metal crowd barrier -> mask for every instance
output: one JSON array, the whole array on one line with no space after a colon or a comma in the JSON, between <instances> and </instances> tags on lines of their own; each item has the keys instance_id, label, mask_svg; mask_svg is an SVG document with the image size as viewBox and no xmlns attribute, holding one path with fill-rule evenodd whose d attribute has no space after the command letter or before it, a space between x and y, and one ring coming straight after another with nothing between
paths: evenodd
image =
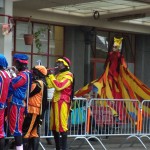
<instances>
[{"instance_id":1,"label":"metal crowd barrier","mask_svg":"<svg viewBox=\"0 0 150 150\"><path fill-rule=\"evenodd\" d=\"M134 137L138 139L141 144L142 144L145 149L147 149L147 148L143 141L142 142L142 138L146 137L147 138L150 140L150 136L149 138L150 134L150 100L143 100L142 103L139 104L138 115L137 131L137 134L133 135L130 135L127 139L133 138Z\"/></svg>"},{"instance_id":2,"label":"metal crowd barrier","mask_svg":"<svg viewBox=\"0 0 150 150\"><path fill-rule=\"evenodd\" d=\"M141 138L144 137L148 137L146 138L150 139L150 100L144 100L142 103L142 109L141 113L142 117L141 124L141 131L140 132Z\"/></svg>"},{"instance_id":3,"label":"metal crowd barrier","mask_svg":"<svg viewBox=\"0 0 150 150\"><path fill-rule=\"evenodd\" d=\"M137 132L137 116L138 112L137 110L139 105L137 100L132 100L108 99L91 99L88 103L86 120L85 125L86 123L86 129L83 134L75 134L74 136L76 137L73 142L78 139L85 139L91 148L92 149L94 150L94 148L90 141L90 139L94 139L98 141L105 150L106 150L106 148L103 143L100 137L104 136L109 137L107 136L123 135L127 135L136 134ZM79 130L78 127L77 130Z\"/></svg>"},{"instance_id":4,"label":"metal crowd barrier","mask_svg":"<svg viewBox=\"0 0 150 150\"><path fill-rule=\"evenodd\" d=\"M85 98L74 98L72 105L72 108L70 112L70 116L68 122L68 137L72 137L74 139L73 140L69 145L70 148L76 140L80 140L81 142L86 141L89 146L90 146L92 150L95 150L94 146L91 142L90 139L94 139L98 141L102 147L106 150L106 148L102 141L101 137L118 136L128 136L127 140L133 137L138 138L138 139L144 147L146 149L147 149L145 145L142 140L143 137L148 137L146 138L150 139L150 109L150 100L145 100L141 103L140 104L138 100L124 99L92 99L88 100ZM49 109L46 110L45 117L42 125L40 131L40 138L54 138L50 130L49 132L50 118L50 112L51 104L49 100ZM45 150L45 149L41 142L40 143L40 144L43 150ZM82 146L82 142L78 148ZM12 137L8 137L6 138L10 138Z\"/></svg>"}]
</instances>

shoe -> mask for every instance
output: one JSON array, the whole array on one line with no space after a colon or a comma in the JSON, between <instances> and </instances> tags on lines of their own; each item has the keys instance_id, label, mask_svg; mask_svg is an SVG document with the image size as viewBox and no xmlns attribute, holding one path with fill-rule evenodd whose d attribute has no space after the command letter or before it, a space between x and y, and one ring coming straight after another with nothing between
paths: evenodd
<instances>
[{"instance_id":1,"label":"shoe","mask_svg":"<svg viewBox=\"0 0 150 150\"><path fill-rule=\"evenodd\" d=\"M96 141L98 140L94 138L90 138L89 141Z\"/></svg>"},{"instance_id":2,"label":"shoe","mask_svg":"<svg viewBox=\"0 0 150 150\"><path fill-rule=\"evenodd\" d=\"M12 139L9 149L14 149L16 147L14 139L13 141Z\"/></svg>"},{"instance_id":3,"label":"shoe","mask_svg":"<svg viewBox=\"0 0 150 150\"><path fill-rule=\"evenodd\" d=\"M47 138L46 139L48 145L52 145L52 143L51 139Z\"/></svg>"}]
</instances>

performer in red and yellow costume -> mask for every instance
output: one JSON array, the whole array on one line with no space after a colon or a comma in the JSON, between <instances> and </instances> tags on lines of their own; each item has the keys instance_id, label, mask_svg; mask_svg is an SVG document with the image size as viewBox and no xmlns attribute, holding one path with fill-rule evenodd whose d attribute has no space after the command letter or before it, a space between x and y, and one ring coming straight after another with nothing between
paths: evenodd
<instances>
[{"instance_id":1,"label":"performer in red and yellow costume","mask_svg":"<svg viewBox=\"0 0 150 150\"><path fill-rule=\"evenodd\" d=\"M4 136L5 138L4 125L4 116L6 105L6 101L8 93L8 90L10 82L10 77L8 73L5 69L7 68L8 64L6 59L1 53L0 56L0 149L3 150L4 150L5 141Z\"/></svg>"},{"instance_id":2,"label":"performer in red and yellow costume","mask_svg":"<svg viewBox=\"0 0 150 150\"><path fill-rule=\"evenodd\" d=\"M47 80L48 88L55 88L54 97L53 95L52 104L50 118L50 128L53 132L54 137L56 146L56 150L60 150L60 134L62 137L62 150L66 150L67 148L67 139L68 121L69 113L70 111L71 97L73 89L73 75L70 71L70 65L71 63L69 59L65 57L64 57L57 59L56 64L57 66L59 71L55 76L52 74L48 75Z\"/></svg>"},{"instance_id":3,"label":"performer in red and yellow costume","mask_svg":"<svg viewBox=\"0 0 150 150\"><path fill-rule=\"evenodd\" d=\"M31 89L29 97L28 108L28 113L25 118L23 125L23 138L24 150L28 150L28 149L32 148L32 150L38 150L39 142L39 126L42 125L42 119L43 121L46 106L47 98L47 89L46 82L45 78L47 74L47 70L44 66L40 65L37 65L32 69L33 73L33 75Z\"/></svg>"}]
</instances>

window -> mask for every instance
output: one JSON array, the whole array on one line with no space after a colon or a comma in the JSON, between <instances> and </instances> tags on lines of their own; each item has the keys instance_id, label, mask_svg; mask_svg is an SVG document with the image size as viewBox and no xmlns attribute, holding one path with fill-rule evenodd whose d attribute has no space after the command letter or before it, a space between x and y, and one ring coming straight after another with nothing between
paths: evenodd
<instances>
[{"instance_id":1,"label":"window","mask_svg":"<svg viewBox=\"0 0 150 150\"><path fill-rule=\"evenodd\" d=\"M51 26L50 29L50 54L55 55L63 55L63 49L64 43L63 45L64 41L63 43L64 37L64 29L62 27L58 26Z\"/></svg>"},{"instance_id":2,"label":"window","mask_svg":"<svg viewBox=\"0 0 150 150\"><path fill-rule=\"evenodd\" d=\"M96 35L96 57L99 58L99 57L102 58L106 58L107 57L108 49L108 32L98 31Z\"/></svg>"},{"instance_id":3,"label":"window","mask_svg":"<svg viewBox=\"0 0 150 150\"><path fill-rule=\"evenodd\" d=\"M40 62L46 67L54 67L55 63L55 61L58 57L62 57L64 53L64 27L62 26L56 26L43 23L31 22L30 23L23 21L16 21L16 26L14 34L14 53L23 53L28 55L29 57L29 69L38 64L38 62ZM41 32L40 32L39 39L41 43L41 49L39 50L36 45L35 38L32 45L25 45L24 38L24 34L33 33L33 35L38 31L43 31Z\"/></svg>"},{"instance_id":4,"label":"window","mask_svg":"<svg viewBox=\"0 0 150 150\"><path fill-rule=\"evenodd\" d=\"M101 76L104 71L104 66L106 58L107 58L108 52L112 50L113 43L114 39L114 37L123 37L122 52L124 56L129 70L133 73L134 73L134 69L135 45L135 37L133 34L127 33L104 31L98 30L96 33L95 37L96 41L95 46L96 44L95 52L96 54L94 58L91 58L91 72L93 73L91 76L91 80L93 80Z\"/></svg>"},{"instance_id":5,"label":"window","mask_svg":"<svg viewBox=\"0 0 150 150\"><path fill-rule=\"evenodd\" d=\"M24 38L24 34L28 34L29 33L28 29L29 31L29 23L27 22L23 22L17 21L16 28L16 36L14 36L16 41L15 46L15 51L18 52L27 52L31 53L31 46L29 45L25 45Z\"/></svg>"}]
</instances>

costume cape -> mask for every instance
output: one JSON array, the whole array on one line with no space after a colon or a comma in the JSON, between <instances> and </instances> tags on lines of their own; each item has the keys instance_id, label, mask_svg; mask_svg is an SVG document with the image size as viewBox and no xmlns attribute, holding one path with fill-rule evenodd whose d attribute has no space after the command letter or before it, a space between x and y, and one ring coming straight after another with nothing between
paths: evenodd
<instances>
[{"instance_id":1,"label":"costume cape","mask_svg":"<svg viewBox=\"0 0 150 150\"><path fill-rule=\"evenodd\" d=\"M134 99L139 101L140 103L144 100L150 100L150 88L149 88L143 83L133 74L128 70L125 60L123 56L120 51L112 51L108 53L108 55L105 65L106 66L104 72L101 77L91 82L77 91L75 92L75 96L78 97L82 96L92 91L97 93L98 97L98 98L105 99L128 99L128 101L129 102L125 101L119 105L118 101L119 108L116 109L114 108L111 109L115 112L116 110L118 113L122 111L123 113L122 108L125 112L127 118L127 116L133 119L136 114L137 117L138 111L138 104L131 101L130 99ZM149 117L150 115L150 106L143 106L144 113L146 113ZM107 106L111 107L109 103L110 102L105 102ZM122 119L120 120L124 119L126 118L120 118Z\"/></svg>"}]
</instances>

